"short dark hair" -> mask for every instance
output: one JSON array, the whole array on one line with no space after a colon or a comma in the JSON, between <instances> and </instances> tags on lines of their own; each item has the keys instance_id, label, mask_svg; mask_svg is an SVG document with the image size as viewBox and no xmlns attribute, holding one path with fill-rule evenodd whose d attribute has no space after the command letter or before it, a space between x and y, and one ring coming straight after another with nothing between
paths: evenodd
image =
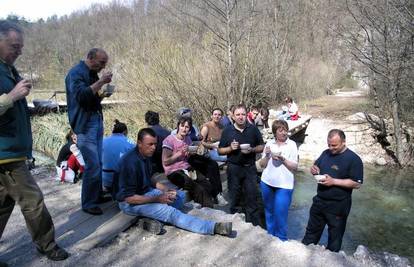
<instances>
[{"instance_id":1,"label":"short dark hair","mask_svg":"<svg viewBox=\"0 0 414 267\"><path fill-rule=\"evenodd\" d=\"M123 133L127 131L127 127L126 124L121 122L117 119L114 120L114 124L113 128L112 133Z\"/></svg>"},{"instance_id":2,"label":"short dark hair","mask_svg":"<svg viewBox=\"0 0 414 267\"><path fill-rule=\"evenodd\" d=\"M285 99L286 102L291 103L293 102L293 99L289 96L288 95Z\"/></svg>"},{"instance_id":3,"label":"short dark hair","mask_svg":"<svg viewBox=\"0 0 414 267\"><path fill-rule=\"evenodd\" d=\"M276 135L276 131L280 128L285 128L288 132L289 128L288 123L284 120L275 120L274 122L273 120L272 127L272 132L275 136Z\"/></svg>"},{"instance_id":4,"label":"short dark hair","mask_svg":"<svg viewBox=\"0 0 414 267\"><path fill-rule=\"evenodd\" d=\"M220 111L223 116L224 114L223 110L217 107L215 108L213 108L211 112L211 115L213 115L214 111Z\"/></svg>"},{"instance_id":5,"label":"short dark hair","mask_svg":"<svg viewBox=\"0 0 414 267\"><path fill-rule=\"evenodd\" d=\"M189 125L191 130L192 126L192 118L190 117L181 117L178 119L177 126L177 132L178 134L178 130L179 126L185 124L186 121Z\"/></svg>"},{"instance_id":6,"label":"short dark hair","mask_svg":"<svg viewBox=\"0 0 414 267\"><path fill-rule=\"evenodd\" d=\"M102 48L93 48L89 50L87 54L87 59L93 59L95 58L97 53L100 52L107 54L106 53Z\"/></svg>"},{"instance_id":7,"label":"short dark hair","mask_svg":"<svg viewBox=\"0 0 414 267\"><path fill-rule=\"evenodd\" d=\"M233 114L235 110L243 108L241 109L244 109L247 113L247 109L245 105L243 104L238 104L234 106L233 112Z\"/></svg>"},{"instance_id":8,"label":"short dark hair","mask_svg":"<svg viewBox=\"0 0 414 267\"><path fill-rule=\"evenodd\" d=\"M331 129L328 133L328 139L329 139L335 136L336 135L338 135L342 141L346 141L346 137L344 131L343 131L339 129Z\"/></svg>"},{"instance_id":9,"label":"short dark hair","mask_svg":"<svg viewBox=\"0 0 414 267\"><path fill-rule=\"evenodd\" d=\"M65 136L66 141L68 142L72 141L72 136L74 133L74 132L71 128Z\"/></svg>"},{"instance_id":10,"label":"short dark hair","mask_svg":"<svg viewBox=\"0 0 414 267\"><path fill-rule=\"evenodd\" d=\"M0 20L0 39L7 37L7 36L10 31L14 31L20 34L23 34L23 30L16 24L7 20Z\"/></svg>"},{"instance_id":11,"label":"short dark hair","mask_svg":"<svg viewBox=\"0 0 414 267\"><path fill-rule=\"evenodd\" d=\"M148 135L152 136L152 137L156 138L157 136L154 130L150 128L144 128L140 129L137 135L137 139L138 141L142 141L145 136Z\"/></svg>"},{"instance_id":12,"label":"short dark hair","mask_svg":"<svg viewBox=\"0 0 414 267\"><path fill-rule=\"evenodd\" d=\"M159 124L159 114L157 112L151 111L150 110L145 113L145 121L147 124L152 126L155 125Z\"/></svg>"}]
</instances>

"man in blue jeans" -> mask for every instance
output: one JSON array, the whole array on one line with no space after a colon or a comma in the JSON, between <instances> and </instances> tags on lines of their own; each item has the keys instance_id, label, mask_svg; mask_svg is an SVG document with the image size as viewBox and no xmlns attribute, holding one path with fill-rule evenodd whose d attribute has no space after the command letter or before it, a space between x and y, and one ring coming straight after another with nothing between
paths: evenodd
<instances>
[{"instance_id":1,"label":"man in blue jeans","mask_svg":"<svg viewBox=\"0 0 414 267\"><path fill-rule=\"evenodd\" d=\"M223 223L200 219L200 218L183 213L179 210L183 207L184 194L182 191L178 191L171 189L160 183L156 183L156 188L152 188L150 177L152 172L151 167L151 158L156 149L157 141L157 137L153 129L149 128L143 128L138 133L137 144L136 148L129 151L120 159L116 173L114 177L115 182L113 186L118 185L115 192L116 198L119 202L120 209L127 214L146 217L161 221L195 233L212 235L219 234L229 236L232 231L232 222L227 222Z\"/></svg>"},{"instance_id":2,"label":"man in blue jeans","mask_svg":"<svg viewBox=\"0 0 414 267\"><path fill-rule=\"evenodd\" d=\"M99 78L98 73L105 68L108 60L108 56L106 52L99 48L93 48L88 52L86 60L82 60L70 70L65 80L69 122L73 130L77 135L77 144L85 160L85 167L82 184L81 202L83 211L93 215L99 215L103 213L98 204L104 201L102 194L102 182L101 178L102 168L102 161L103 121L101 101L106 96L110 96L101 90L104 85L111 82L112 74L110 71L104 71Z\"/></svg>"}]
</instances>

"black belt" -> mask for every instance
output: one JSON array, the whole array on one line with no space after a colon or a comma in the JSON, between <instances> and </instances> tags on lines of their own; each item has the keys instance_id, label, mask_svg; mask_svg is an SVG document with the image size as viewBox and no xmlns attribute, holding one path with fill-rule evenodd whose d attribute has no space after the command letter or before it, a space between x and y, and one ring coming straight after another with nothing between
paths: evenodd
<instances>
[{"instance_id":1,"label":"black belt","mask_svg":"<svg viewBox=\"0 0 414 267\"><path fill-rule=\"evenodd\" d=\"M115 172L115 170L107 169L103 169L102 171L104 172L113 173Z\"/></svg>"}]
</instances>

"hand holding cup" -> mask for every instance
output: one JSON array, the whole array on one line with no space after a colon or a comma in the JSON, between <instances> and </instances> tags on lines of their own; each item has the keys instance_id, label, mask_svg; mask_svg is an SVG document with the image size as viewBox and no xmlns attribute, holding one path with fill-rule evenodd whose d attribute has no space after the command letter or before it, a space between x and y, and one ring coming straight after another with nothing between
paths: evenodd
<instances>
[{"instance_id":1,"label":"hand holding cup","mask_svg":"<svg viewBox=\"0 0 414 267\"><path fill-rule=\"evenodd\" d=\"M234 139L231 143L230 147L231 147L232 150L237 150L238 149L240 145L239 142L238 142Z\"/></svg>"},{"instance_id":2,"label":"hand holding cup","mask_svg":"<svg viewBox=\"0 0 414 267\"><path fill-rule=\"evenodd\" d=\"M112 77L113 75L111 71L104 71L100 78L100 80L104 83L110 83L112 81Z\"/></svg>"},{"instance_id":3,"label":"hand holding cup","mask_svg":"<svg viewBox=\"0 0 414 267\"><path fill-rule=\"evenodd\" d=\"M16 84L16 85L8 94L11 98L13 102L14 102L23 98L29 94L32 87L31 81L24 79L20 81Z\"/></svg>"}]
</instances>

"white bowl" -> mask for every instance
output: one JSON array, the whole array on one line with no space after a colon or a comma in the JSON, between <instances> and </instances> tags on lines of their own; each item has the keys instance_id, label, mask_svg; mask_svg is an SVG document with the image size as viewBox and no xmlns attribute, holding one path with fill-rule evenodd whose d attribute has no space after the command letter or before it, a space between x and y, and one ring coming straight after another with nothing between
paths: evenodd
<instances>
[{"instance_id":1,"label":"white bowl","mask_svg":"<svg viewBox=\"0 0 414 267\"><path fill-rule=\"evenodd\" d=\"M317 174L319 175L314 175L314 177L318 182L326 178L326 177L327 176L323 175Z\"/></svg>"},{"instance_id":2,"label":"white bowl","mask_svg":"<svg viewBox=\"0 0 414 267\"><path fill-rule=\"evenodd\" d=\"M194 153L197 152L198 146L190 146L189 145L188 150L190 153Z\"/></svg>"},{"instance_id":3,"label":"white bowl","mask_svg":"<svg viewBox=\"0 0 414 267\"><path fill-rule=\"evenodd\" d=\"M251 147L250 144L240 144L240 149L243 150L247 150Z\"/></svg>"}]
</instances>

